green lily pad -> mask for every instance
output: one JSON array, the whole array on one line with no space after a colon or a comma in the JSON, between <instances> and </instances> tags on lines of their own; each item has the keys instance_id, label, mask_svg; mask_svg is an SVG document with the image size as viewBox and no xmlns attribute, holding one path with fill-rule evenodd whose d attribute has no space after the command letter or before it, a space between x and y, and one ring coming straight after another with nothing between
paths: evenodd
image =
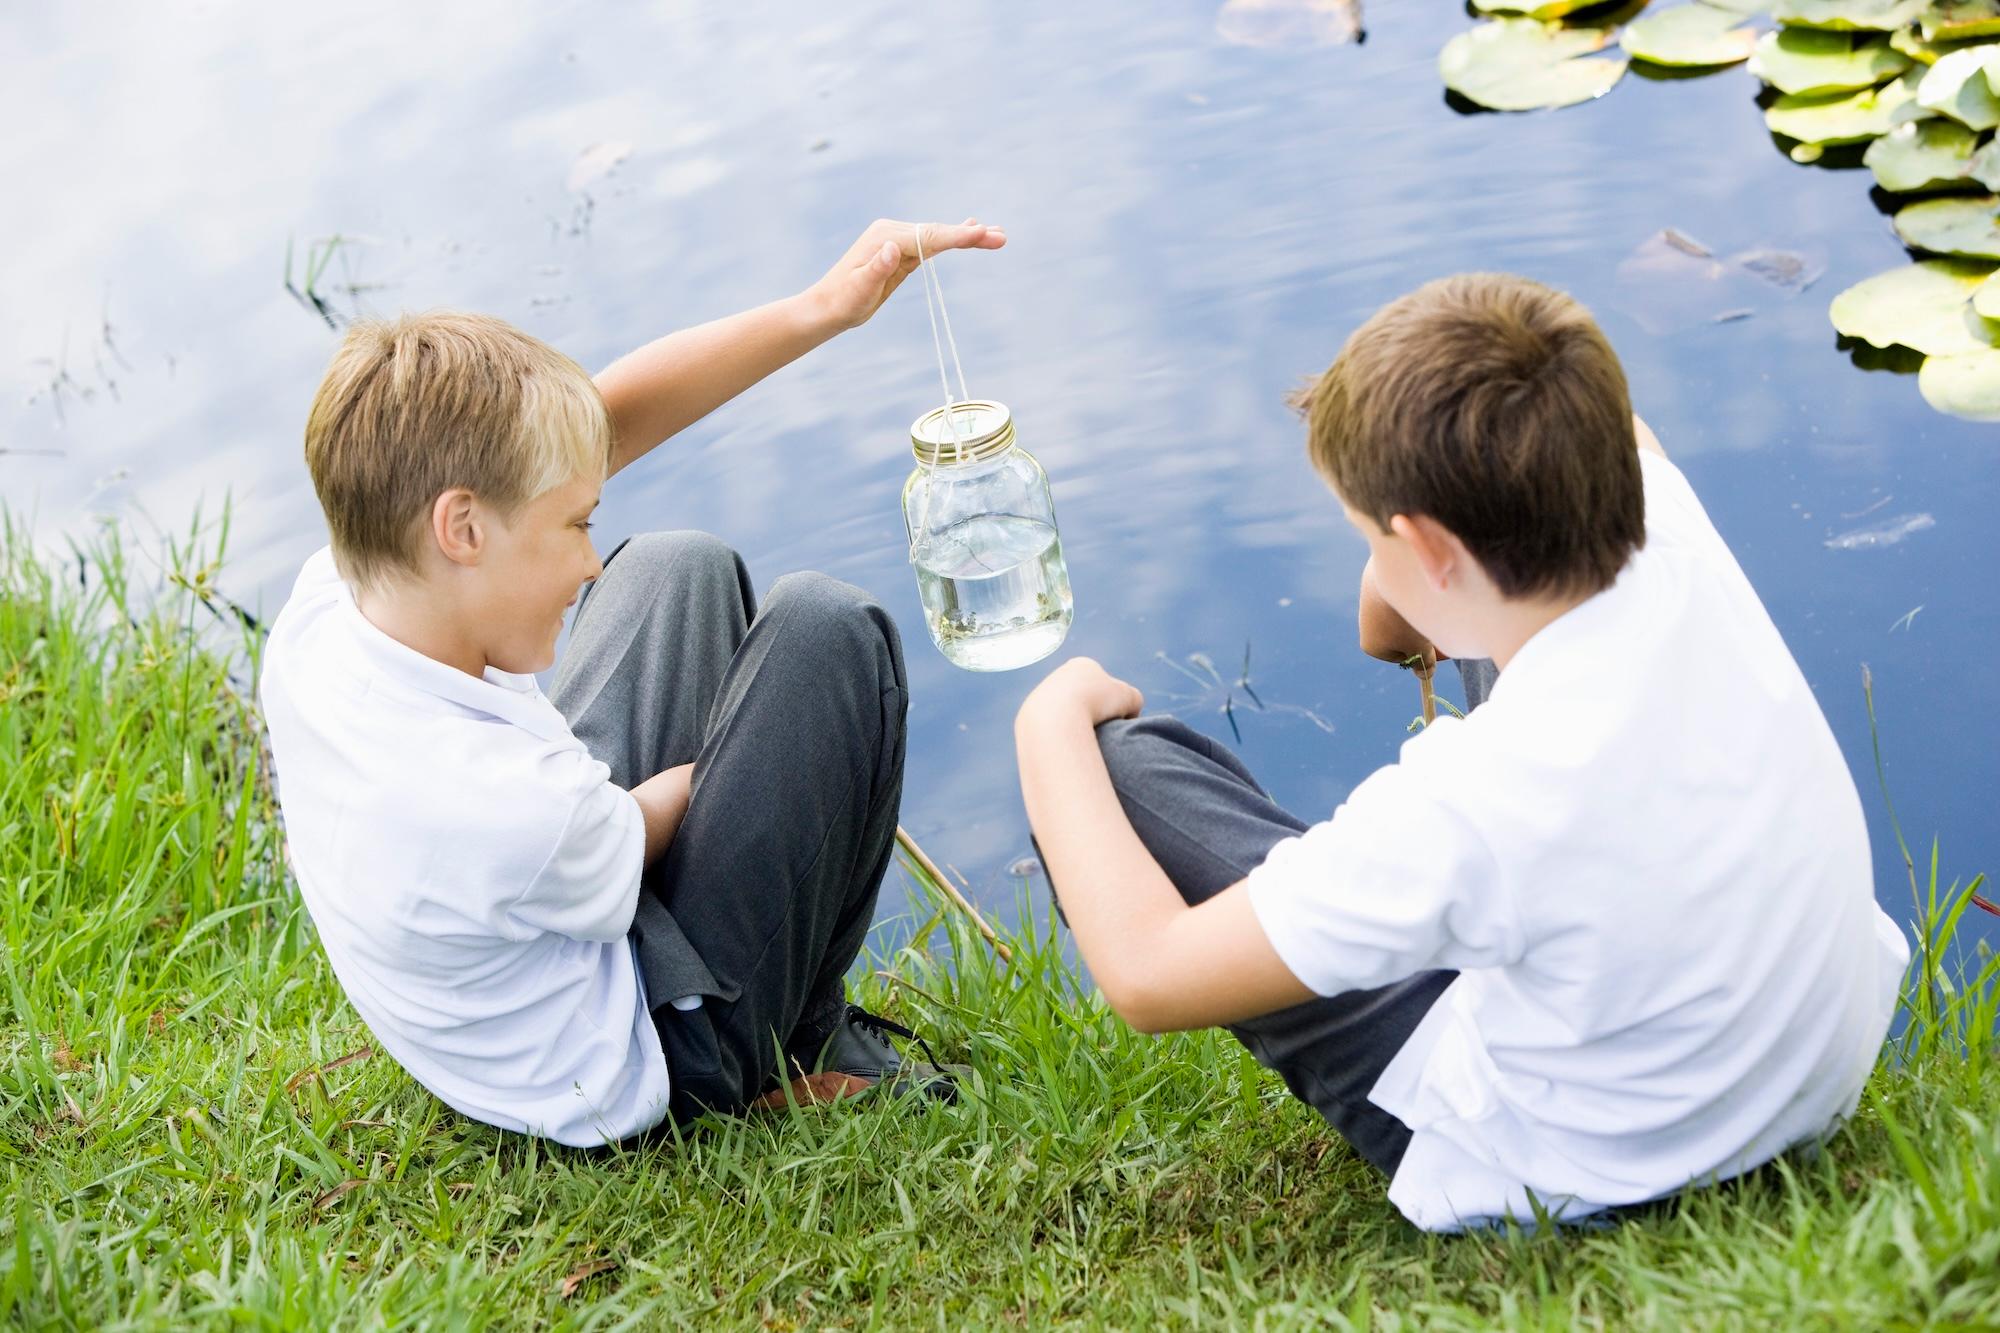
<instances>
[{"instance_id":1,"label":"green lily pad","mask_svg":"<svg viewBox=\"0 0 2000 1333\"><path fill-rule=\"evenodd\" d=\"M1921 108L1951 117L1976 130L2000 127L2000 103L1989 80L1989 64L2000 52L1985 44L1946 54L1925 72L1917 89L1916 101Z\"/></svg>"},{"instance_id":2,"label":"green lily pad","mask_svg":"<svg viewBox=\"0 0 2000 1333\"><path fill-rule=\"evenodd\" d=\"M1992 339L1984 321L1973 314L1969 298L1994 269L1992 265L1960 260L1923 260L1867 278L1833 298L1828 314L1837 333L1882 348L1902 346L1930 355L1944 356L1974 352L1988 346Z\"/></svg>"},{"instance_id":3,"label":"green lily pad","mask_svg":"<svg viewBox=\"0 0 2000 1333\"><path fill-rule=\"evenodd\" d=\"M1439 57L1439 70L1446 87L1480 105L1497 110L1518 111L1573 105L1600 97L1619 81L1630 62L1622 58L1584 58L1610 44L1612 31L1594 28L1570 28L1526 18L1486 21L1449 39Z\"/></svg>"},{"instance_id":4,"label":"green lily pad","mask_svg":"<svg viewBox=\"0 0 2000 1333\"><path fill-rule=\"evenodd\" d=\"M2000 193L2000 139L1993 139L1976 151L1968 162L1965 174L1967 179L1977 182L1990 190Z\"/></svg>"},{"instance_id":5,"label":"green lily pad","mask_svg":"<svg viewBox=\"0 0 2000 1333\"><path fill-rule=\"evenodd\" d=\"M1703 0L1708 4L1746 17L1770 14L1778 0Z\"/></svg>"},{"instance_id":6,"label":"green lily pad","mask_svg":"<svg viewBox=\"0 0 2000 1333\"><path fill-rule=\"evenodd\" d=\"M1882 87L1857 92L1782 96L1765 111L1766 125L1773 133L1799 141L1791 155L1798 161L1812 161L1818 156L1817 150L1832 145L1863 142L1884 135L1895 127L1894 114L1914 98L1913 72Z\"/></svg>"},{"instance_id":7,"label":"green lily pad","mask_svg":"<svg viewBox=\"0 0 2000 1333\"><path fill-rule=\"evenodd\" d=\"M2000 420L2000 349L1985 348L1972 352L1926 358L1919 371L1917 384L1926 401L1937 410L1975 421Z\"/></svg>"},{"instance_id":8,"label":"green lily pad","mask_svg":"<svg viewBox=\"0 0 2000 1333\"><path fill-rule=\"evenodd\" d=\"M1905 206L1893 219L1899 236L1911 247L1940 254L2000 260L2000 218L1995 217L2000 201L1990 195L1925 200Z\"/></svg>"},{"instance_id":9,"label":"green lily pad","mask_svg":"<svg viewBox=\"0 0 2000 1333\"><path fill-rule=\"evenodd\" d=\"M1889 39L1892 48L1916 61L1925 65L1933 65L1945 55L1973 46L1986 44L1982 39L1943 41L1933 41L1924 39L1915 28L1904 28L1890 34Z\"/></svg>"},{"instance_id":10,"label":"green lily pad","mask_svg":"<svg viewBox=\"0 0 2000 1333\"><path fill-rule=\"evenodd\" d=\"M1741 25L1743 16L1703 3L1693 3L1654 11L1625 27L1619 42L1628 54L1656 65L1675 67L1712 67L1736 63L1749 57L1757 42L1755 31Z\"/></svg>"},{"instance_id":11,"label":"green lily pad","mask_svg":"<svg viewBox=\"0 0 2000 1333\"><path fill-rule=\"evenodd\" d=\"M1916 22L1926 7L1927 0L1780 0L1773 12L1779 23L1794 26L1845 31L1862 30L1890 32Z\"/></svg>"},{"instance_id":12,"label":"green lily pad","mask_svg":"<svg viewBox=\"0 0 2000 1333\"><path fill-rule=\"evenodd\" d=\"M1878 185L1891 192L1907 193L1954 187L1963 184L1978 141L1977 133L1956 122L1938 117L1901 125L1870 144L1862 160L1872 171Z\"/></svg>"},{"instance_id":13,"label":"green lily pad","mask_svg":"<svg viewBox=\"0 0 2000 1333\"><path fill-rule=\"evenodd\" d=\"M2000 0L1934 0L1920 20L1921 35L1927 41L1948 41L2000 34Z\"/></svg>"},{"instance_id":14,"label":"green lily pad","mask_svg":"<svg viewBox=\"0 0 2000 1333\"><path fill-rule=\"evenodd\" d=\"M1811 94L1858 90L1873 86L1910 68L1913 60L1892 48L1887 37L1804 28L1784 28L1766 33L1757 40L1749 69L1760 79L1787 94Z\"/></svg>"},{"instance_id":15,"label":"green lily pad","mask_svg":"<svg viewBox=\"0 0 2000 1333\"><path fill-rule=\"evenodd\" d=\"M1604 0L1472 0L1474 9L1484 14L1526 17L1541 20L1556 19L1592 5L1604 3Z\"/></svg>"},{"instance_id":16,"label":"green lily pad","mask_svg":"<svg viewBox=\"0 0 2000 1333\"><path fill-rule=\"evenodd\" d=\"M2000 275L1991 275L1973 291L1972 304L1975 312L1986 319L2000 321Z\"/></svg>"}]
</instances>

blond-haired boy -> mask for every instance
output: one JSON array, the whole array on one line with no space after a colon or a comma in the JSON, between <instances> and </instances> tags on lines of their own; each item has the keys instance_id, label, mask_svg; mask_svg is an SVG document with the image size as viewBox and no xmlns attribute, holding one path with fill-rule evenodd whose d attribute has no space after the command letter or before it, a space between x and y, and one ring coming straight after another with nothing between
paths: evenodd
<instances>
[{"instance_id":1,"label":"blond-haired boy","mask_svg":"<svg viewBox=\"0 0 2000 1333\"><path fill-rule=\"evenodd\" d=\"M1026 810L1079 947L1114 1010L1146 1031L1224 1024L1391 1179L1388 1196L1417 1225L1442 1231L1508 1218L1579 1217L1742 1173L1851 1114L1889 1023L1907 947L1874 901L1863 812L1837 745L1781 637L1685 480L1630 409L1623 369L1586 311L1565 296L1518 277L1472 274L1436 281L1378 311L1304 398L1311 457L1371 550L1360 594L1363 648L1392 660L1491 659L1501 670L1489 696L1462 719L1440 719L1312 828L1272 803L1233 754L1178 722L1139 716L1140 693L1083 658L1055 670L1021 707L1016 732Z\"/></svg>"},{"instance_id":2,"label":"blond-haired boy","mask_svg":"<svg viewBox=\"0 0 2000 1333\"><path fill-rule=\"evenodd\" d=\"M740 558L699 532L634 536L599 563L588 521L606 478L779 367L872 314L918 262L915 227L878 221L819 282L797 296L654 341L592 379L570 359L495 318L440 313L354 326L333 360L307 421L306 459L332 541L308 561L272 632L261 679L288 842L301 891L341 986L385 1050L445 1103L486 1123L582 1146L623 1139L673 1119L740 1108L797 1073L804 1093L857 1092L883 1080L948 1097L948 1075L902 1062L879 1020L845 1004L841 981L867 930L896 829L907 696L899 640L888 615L859 590L815 574L780 578L759 609ZM973 223L924 227L923 252L1003 246L1004 232ZM589 585L548 698L532 677L552 664L565 611Z\"/></svg>"}]
</instances>

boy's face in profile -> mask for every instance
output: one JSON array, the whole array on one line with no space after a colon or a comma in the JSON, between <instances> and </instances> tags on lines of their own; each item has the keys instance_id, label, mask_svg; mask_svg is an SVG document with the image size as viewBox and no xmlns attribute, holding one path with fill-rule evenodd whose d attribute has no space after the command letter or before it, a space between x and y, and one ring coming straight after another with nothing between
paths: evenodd
<instances>
[{"instance_id":1,"label":"boy's face in profile","mask_svg":"<svg viewBox=\"0 0 2000 1333\"><path fill-rule=\"evenodd\" d=\"M1369 545L1375 588L1386 602L1441 653L1455 658L1485 656L1485 650L1468 635L1465 578L1438 589L1417 550L1419 542L1425 543L1434 561L1442 553L1470 563L1455 539L1433 521L1423 520L1421 533L1409 534L1404 529L1414 526L1409 518L1399 515L1391 517L1392 531L1387 531L1340 499L1342 511L1350 524ZM1439 546L1457 547L1455 551L1439 552Z\"/></svg>"},{"instance_id":2,"label":"boy's face in profile","mask_svg":"<svg viewBox=\"0 0 2000 1333\"><path fill-rule=\"evenodd\" d=\"M551 666L566 609L576 601L582 585L598 577L603 570L591 539L589 520L602 490L603 476L580 475L526 502L510 517L491 516L486 547L476 571L473 592L487 663L503 671L528 675Z\"/></svg>"}]
</instances>

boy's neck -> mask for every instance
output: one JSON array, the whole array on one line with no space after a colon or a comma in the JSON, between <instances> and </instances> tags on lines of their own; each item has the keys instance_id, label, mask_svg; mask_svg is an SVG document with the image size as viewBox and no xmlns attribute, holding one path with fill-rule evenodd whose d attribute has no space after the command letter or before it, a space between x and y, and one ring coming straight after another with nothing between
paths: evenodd
<instances>
[{"instance_id":1,"label":"boy's neck","mask_svg":"<svg viewBox=\"0 0 2000 1333\"><path fill-rule=\"evenodd\" d=\"M1482 636L1488 647L1488 653L1498 669L1504 670L1512 659L1533 637L1562 616L1589 599L1592 594L1576 595L1572 594L1546 598L1510 599L1497 604Z\"/></svg>"},{"instance_id":2,"label":"boy's neck","mask_svg":"<svg viewBox=\"0 0 2000 1333\"><path fill-rule=\"evenodd\" d=\"M482 680L487 662L484 652L461 628L451 610L422 583L412 582L355 591L354 598L357 609L378 630L411 650Z\"/></svg>"}]
</instances>

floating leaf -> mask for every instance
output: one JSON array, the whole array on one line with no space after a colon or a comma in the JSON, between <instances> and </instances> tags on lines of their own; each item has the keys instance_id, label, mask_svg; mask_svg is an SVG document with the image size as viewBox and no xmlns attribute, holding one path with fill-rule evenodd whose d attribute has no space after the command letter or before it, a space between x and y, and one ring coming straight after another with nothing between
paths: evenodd
<instances>
[{"instance_id":1,"label":"floating leaf","mask_svg":"<svg viewBox=\"0 0 2000 1333\"><path fill-rule=\"evenodd\" d=\"M1592 5L1604 3L1604 0L1472 0L1473 7L1480 12L1491 15L1519 16L1541 20L1556 19Z\"/></svg>"},{"instance_id":2,"label":"floating leaf","mask_svg":"<svg viewBox=\"0 0 2000 1333\"><path fill-rule=\"evenodd\" d=\"M1486 21L1451 38L1439 56L1439 70L1446 87L1483 107L1514 111L1569 106L1603 96L1622 76L1629 62L1623 59L1581 58L1610 44L1612 33L1605 29L1573 28L1521 18Z\"/></svg>"},{"instance_id":3,"label":"floating leaf","mask_svg":"<svg viewBox=\"0 0 2000 1333\"><path fill-rule=\"evenodd\" d=\"M1894 113L1913 99L1913 72L1880 88L1844 94L1782 95L1765 113L1766 126L1774 133L1799 141L1800 146L1814 150L1830 145L1863 142L1888 133L1895 126ZM1819 155L1815 150L1804 157L1795 149L1794 160L1808 161Z\"/></svg>"},{"instance_id":4,"label":"floating leaf","mask_svg":"<svg viewBox=\"0 0 2000 1333\"><path fill-rule=\"evenodd\" d=\"M1962 49L1963 43L1933 43L1924 40L1914 28L1905 28L1889 34L1889 42L1893 49L1924 65L1933 65L1944 55L1955 49Z\"/></svg>"},{"instance_id":5,"label":"floating leaf","mask_svg":"<svg viewBox=\"0 0 2000 1333\"><path fill-rule=\"evenodd\" d=\"M2000 276L1991 275L1973 291L1972 302L1974 312L1987 319L2000 320Z\"/></svg>"},{"instance_id":6,"label":"floating leaf","mask_svg":"<svg viewBox=\"0 0 2000 1333\"><path fill-rule=\"evenodd\" d=\"M1757 41L1750 65L1751 73L1784 93L1806 95L1867 89L1910 68L1911 58L1893 49L1888 39L1878 35L1838 32L1804 28L1784 28L1763 34Z\"/></svg>"},{"instance_id":7,"label":"floating leaf","mask_svg":"<svg viewBox=\"0 0 2000 1333\"><path fill-rule=\"evenodd\" d=\"M1835 296L1828 312L1837 333L1882 348L1903 346L1932 356L1975 352L1991 342L1984 323L1972 312L1969 302L1974 292L1994 269L1992 265L1959 260L1922 260L1866 279Z\"/></svg>"},{"instance_id":8,"label":"floating leaf","mask_svg":"<svg viewBox=\"0 0 2000 1333\"><path fill-rule=\"evenodd\" d=\"M1749 274L1772 286L1788 292L1803 291L1824 274L1825 264L1796 252L1771 248L1756 248L1731 256L1730 262Z\"/></svg>"},{"instance_id":9,"label":"floating leaf","mask_svg":"<svg viewBox=\"0 0 2000 1333\"><path fill-rule=\"evenodd\" d=\"M1628 54L1653 64L1674 67L1708 67L1732 64L1747 58L1758 41L1753 29L1738 26L1743 20L1741 15L1700 2L1654 11L1624 28L1620 43Z\"/></svg>"},{"instance_id":10,"label":"floating leaf","mask_svg":"<svg viewBox=\"0 0 2000 1333\"><path fill-rule=\"evenodd\" d=\"M2000 260L2000 218L1995 217L2000 201L1990 195L1927 200L1905 206L1894 218L1896 230L1907 246L1940 254Z\"/></svg>"},{"instance_id":11,"label":"floating leaf","mask_svg":"<svg viewBox=\"0 0 2000 1333\"><path fill-rule=\"evenodd\" d=\"M1916 22L1926 6L1926 0L1780 0L1773 12L1779 23L1793 26L1845 31L1855 30L1894 31Z\"/></svg>"},{"instance_id":12,"label":"floating leaf","mask_svg":"<svg viewBox=\"0 0 2000 1333\"><path fill-rule=\"evenodd\" d=\"M1925 72L1917 88L1916 101L1919 107L1949 116L1976 130L2000 127L2000 98L1996 98L1988 76L1988 60L2000 55L2000 51L1983 44L1947 54Z\"/></svg>"},{"instance_id":13,"label":"floating leaf","mask_svg":"<svg viewBox=\"0 0 2000 1333\"><path fill-rule=\"evenodd\" d=\"M1985 186L1990 190L2000 193L2000 139L1993 139L1973 154L1967 165L1965 174L1967 178Z\"/></svg>"},{"instance_id":14,"label":"floating leaf","mask_svg":"<svg viewBox=\"0 0 2000 1333\"><path fill-rule=\"evenodd\" d=\"M1904 193L1949 188L1963 184L1978 140L1976 133L1955 121L1936 118L1900 125L1868 146L1863 160L1883 190Z\"/></svg>"},{"instance_id":15,"label":"floating leaf","mask_svg":"<svg viewBox=\"0 0 2000 1333\"><path fill-rule=\"evenodd\" d=\"M1704 2L1746 17L1769 14L1778 0L1704 0Z\"/></svg>"},{"instance_id":16,"label":"floating leaf","mask_svg":"<svg viewBox=\"0 0 2000 1333\"><path fill-rule=\"evenodd\" d=\"M1930 42L1951 41L2000 34L2000 0L1935 0L1922 15L1920 26L1923 38Z\"/></svg>"},{"instance_id":17,"label":"floating leaf","mask_svg":"<svg viewBox=\"0 0 2000 1333\"><path fill-rule=\"evenodd\" d=\"M1954 355L1928 357L1924 362L1918 376L1919 389L1928 403L1937 410L1975 421L2000 421L2000 349L1986 348Z\"/></svg>"}]
</instances>

